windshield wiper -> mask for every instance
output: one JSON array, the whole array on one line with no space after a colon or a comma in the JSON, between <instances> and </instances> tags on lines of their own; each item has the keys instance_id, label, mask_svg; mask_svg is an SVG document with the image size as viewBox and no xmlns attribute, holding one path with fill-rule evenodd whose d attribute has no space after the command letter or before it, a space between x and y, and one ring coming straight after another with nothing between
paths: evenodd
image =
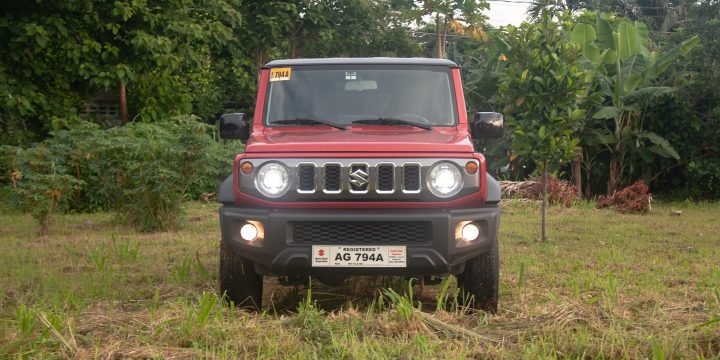
<instances>
[{"instance_id":1,"label":"windshield wiper","mask_svg":"<svg viewBox=\"0 0 720 360\"><path fill-rule=\"evenodd\" d=\"M427 130L432 130L431 125L427 124L419 123L395 118L379 117L381 118L365 119L352 121L353 124L359 124L382 125L407 125L416 127L421 128Z\"/></svg>"},{"instance_id":2,"label":"windshield wiper","mask_svg":"<svg viewBox=\"0 0 720 360\"><path fill-rule=\"evenodd\" d=\"M269 122L270 125L277 124L287 124L291 125L295 124L300 125L309 124L330 126L339 129L344 130L348 129L345 126L328 121L308 118L297 118L293 119L289 119L279 120Z\"/></svg>"}]
</instances>

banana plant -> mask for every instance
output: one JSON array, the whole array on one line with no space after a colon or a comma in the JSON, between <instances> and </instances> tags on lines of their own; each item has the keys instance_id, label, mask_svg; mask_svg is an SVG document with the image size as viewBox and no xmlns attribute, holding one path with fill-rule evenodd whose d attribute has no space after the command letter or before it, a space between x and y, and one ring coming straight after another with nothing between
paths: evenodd
<instances>
[{"instance_id":1,"label":"banana plant","mask_svg":"<svg viewBox=\"0 0 720 360\"><path fill-rule=\"evenodd\" d=\"M595 132L598 136L598 142L606 146L610 153L608 188L609 194L618 190L624 168L624 160L630 152L637 152L641 158L651 161L654 155L671 158L679 159L679 156L670 143L655 133L643 130L643 110L653 98L670 93L675 89L665 86L655 86L656 79L663 73L681 56L688 54L699 42L699 37L693 36L668 51L651 50L647 26L641 22L622 21L615 29L599 15L593 28L592 24L580 23L573 28L570 40L583 48L584 63L589 69L597 90L605 99L603 103L592 115L593 119L603 121L605 126Z\"/></svg>"}]
</instances>

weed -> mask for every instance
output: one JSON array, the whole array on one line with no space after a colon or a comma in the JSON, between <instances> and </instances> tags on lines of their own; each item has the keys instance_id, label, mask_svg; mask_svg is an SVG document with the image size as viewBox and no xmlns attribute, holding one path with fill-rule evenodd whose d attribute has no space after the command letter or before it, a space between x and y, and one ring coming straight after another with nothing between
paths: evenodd
<instances>
[{"instance_id":1,"label":"weed","mask_svg":"<svg viewBox=\"0 0 720 360\"><path fill-rule=\"evenodd\" d=\"M209 280L211 279L211 276L208 270L203 264L200 258L200 256L199 252L196 252L195 257L195 261L194 266L196 271L200 276L202 279Z\"/></svg>"},{"instance_id":2,"label":"weed","mask_svg":"<svg viewBox=\"0 0 720 360\"><path fill-rule=\"evenodd\" d=\"M101 243L100 245L90 251L89 256L90 260L95 266L98 271L102 273L107 269L108 261L110 254L106 247L104 243Z\"/></svg>"},{"instance_id":3,"label":"weed","mask_svg":"<svg viewBox=\"0 0 720 360\"><path fill-rule=\"evenodd\" d=\"M179 283L189 283L191 276L191 268L192 264L191 259L187 258L178 265L173 269L173 278Z\"/></svg>"},{"instance_id":4,"label":"weed","mask_svg":"<svg viewBox=\"0 0 720 360\"><path fill-rule=\"evenodd\" d=\"M139 249L137 245L133 245L129 240L124 240L118 241L114 233L111 238L111 243L118 261L121 263L125 263L127 262L134 261L138 258L139 254Z\"/></svg>"},{"instance_id":5,"label":"weed","mask_svg":"<svg viewBox=\"0 0 720 360\"><path fill-rule=\"evenodd\" d=\"M393 304L400 318L404 320L408 320L412 317L416 310L414 305L413 298L412 279L408 281L407 290L404 294L399 294L393 288L385 289L383 292L390 302L392 304ZM418 306L422 306L419 303Z\"/></svg>"},{"instance_id":6,"label":"weed","mask_svg":"<svg viewBox=\"0 0 720 360\"><path fill-rule=\"evenodd\" d=\"M34 310L22 304L16 308L15 315L16 326L18 330L22 335L27 337L31 335L35 332L37 320L37 316Z\"/></svg>"},{"instance_id":7,"label":"weed","mask_svg":"<svg viewBox=\"0 0 720 360\"><path fill-rule=\"evenodd\" d=\"M185 334L195 336L206 327L211 314L215 310L218 299L216 294L208 292L203 292L202 296L201 296L197 305L189 308L186 313L186 317L182 329Z\"/></svg>"},{"instance_id":8,"label":"weed","mask_svg":"<svg viewBox=\"0 0 720 360\"><path fill-rule=\"evenodd\" d=\"M518 278L518 297L519 295L521 301L524 301L525 287L525 269L526 265L524 261L520 261L519 267Z\"/></svg>"},{"instance_id":9,"label":"weed","mask_svg":"<svg viewBox=\"0 0 720 360\"><path fill-rule=\"evenodd\" d=\"M656 338L652 337L651 337L649 341L652 352L652 359L655 360L663 360L665 359L665 355L663 350Z\"/></svg>"}]
</instances>

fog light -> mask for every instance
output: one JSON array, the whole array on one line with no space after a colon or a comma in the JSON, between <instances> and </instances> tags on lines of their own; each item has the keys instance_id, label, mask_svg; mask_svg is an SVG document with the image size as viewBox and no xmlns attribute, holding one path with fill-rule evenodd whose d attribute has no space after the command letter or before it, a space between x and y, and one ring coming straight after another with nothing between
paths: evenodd
<instances>
[{"instance_id":1,"label":"fog light","mask_svg":"<svg viewBox=\"0 0 720 360\"><path fill-rule=\"evenodd\" d=\"M461 233L462 236L465 241L473 241L477 239L479 237L480 233L480 228L474 223L469 223L464 226L463 227Z\"/></svg>"},{"instance_id":2,"label":"fog light","mask_svg":"<svg viewBox=\"0 0 720 360\"><path fill-rule=\"evenodd\" d=\"M242 239L248 241L252 241L256 239L258 235L258 230L256 226L252 224L248 223L246 223L241 227L240 231L240 235Z\"/></svg>"}]
</instances>

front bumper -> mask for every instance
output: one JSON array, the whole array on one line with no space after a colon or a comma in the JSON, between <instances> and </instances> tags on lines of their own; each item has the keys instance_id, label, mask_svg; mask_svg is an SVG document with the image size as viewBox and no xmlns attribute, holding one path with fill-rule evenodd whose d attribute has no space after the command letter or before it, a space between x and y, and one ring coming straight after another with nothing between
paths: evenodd
<instances>
[{"instance_id":1,"label":"front bumper","mask_svg":"<svg viewBox=\"0 0 720 360\"><path fill-rule=\"evenodd\" d=\"M499 205L468 209L403 209L381 210L349 209L261 209L224 206L220 208L220 217L222 241L239 256L252 261L258 273L266 275L428 275L457 274L463 271L466 261L489 250L493 242L497 242L500 212ZM305 223L364 224L390 226L394 223L409 223L423 223L424 238L419 241L410 241L406 237L398 243L395 239L380 239L381 245L404 245L407 249L407 267L359 268L311 267L312 245L346 245L359 243L345 243L335 235L331 243L319 236L312 243L295 241L293 228L296 224ZM482 232L478 239L470 243L460 239L456 233L457 223L472 221L480 225ZM262 224L263 234L252 243L240 239L239 228L249 221ZM360 245L373 245L373 239L367 239Z\"/></svg>"}]
</instances>

